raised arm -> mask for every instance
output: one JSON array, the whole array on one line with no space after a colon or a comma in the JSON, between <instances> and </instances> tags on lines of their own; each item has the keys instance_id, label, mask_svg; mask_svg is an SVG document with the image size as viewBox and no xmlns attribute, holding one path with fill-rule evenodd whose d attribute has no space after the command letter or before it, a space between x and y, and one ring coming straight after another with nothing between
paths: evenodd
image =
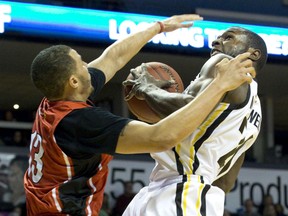
<instances>
[{"instance_id":1,"label":"raised arm","mask_svg":"<svg viewBox=\"0 0 288 216\"><path fill-rule=\"evenodd\" d=\"M193 21L200 20L204 19L198 15L192 14L185 14L181 15L173 16L167 19L160 22L156 22L145 29L131 34L125 38L119 40L115 42L105 50L101 56L88 64L89 67L93 67L103 71L106 77L106 82L108 82L115 74L118 71L129 62L130 59L135 56L146 43L159 33L164 32L170 32L180 28L187 28L193 26Z\"/></svg>"},{"instance_id":2,"label":"raised arm","mask_svg":"<svg viewBox=\"0 0 288 216\"><path fill-rule=\"evenodd\" d=\"M121 136L119 137L116 149L117 153L129 154L134 153L145 153L162 151L170 149L189 135L198 127L209 114L226 92L236 88L245 82L252 82L252 77L255 77L255 71L252 65L252 60L247 59L250 53L244 53L229 61L228 59L224 59L216 65L217 74L215 78L204 91L203 91L194 99L186 105L160 121L158 123L151 125L138 121L132 121L125 127Z\"/></svg>"}]
</instances>

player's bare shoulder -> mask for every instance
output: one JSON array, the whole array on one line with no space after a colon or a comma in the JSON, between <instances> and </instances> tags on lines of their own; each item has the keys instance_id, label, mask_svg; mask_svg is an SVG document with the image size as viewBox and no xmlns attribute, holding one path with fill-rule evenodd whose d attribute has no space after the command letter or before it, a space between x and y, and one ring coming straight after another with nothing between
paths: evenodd
<instances>
[{"instance_id":1,"label":"player's bare shoulder","mask_svg":"<svg viewBox=\"0 0 288 216\"><path fill-rule=\"evenodd\" d=\"M216 75L216 70L215 66L225 58L231 59L232 57L222 53L219 53L219 54L212 56L208 59L202 67L200 72L200 76L203 76L207 78L214 78Z\"/></svg>"},{"instance_id":2,"label":"player's bare shoulder","mask_svg":"<svg viewBox=\"0 0 288 216\"><path fill-rule=\"evenodd\" d=\"M231 59L231 57L224 54L220 53L209 58L202 67L198 75L195 80L192 81L186 90L186 93L195 97L209 85L215 77L216 76L216 72L215 65L221 61L222 59L227 58Z\"/></svg>"},{"instance_id":3,"label":"player's bare shoulder","mask_svg":"<svg viewBox=\"0 0 288 216\"><path fill-rule=\"evenodd\" d=\"M201 73L205 74L206 78L206 79L213 78L215 77L217 72L216 69L216 64L223 60L225 58L232 59L232 57L222 53L220 53L211 57L203 66L201 70ZM224 102L234 104L239 104L243 103L246 99L247 97L248 87L248 83L245 83L241 85L241 86L234 90L227 93L223 99L222 102Z\"/></svg>"}]
</instances>

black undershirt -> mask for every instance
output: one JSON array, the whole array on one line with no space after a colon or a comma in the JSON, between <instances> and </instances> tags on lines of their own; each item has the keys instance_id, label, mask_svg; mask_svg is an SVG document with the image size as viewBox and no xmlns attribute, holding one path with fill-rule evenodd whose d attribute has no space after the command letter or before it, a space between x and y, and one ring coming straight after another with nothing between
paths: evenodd
<instances>
[{"instance_id":1,"label":"black undershirt","mask_svg":"<svg viewBox=\"0 0 288 216\"><path fill-rule=\"evenodd\" d=\"M62 119L55 130L55 138L61 150L70 157L77 159L88 159L92 157L96 154L100 154L104 153L114 155L119 135L122 130L131 119L120 117L113 114L99 107L93 105L90 107L74 110ZM95 102L96 97L104 86L105 82L105 75L100 71L93 68L88 68L91 75L91 82L94 88L94 91L89 99Z\"/></svg>"}]
</instances>

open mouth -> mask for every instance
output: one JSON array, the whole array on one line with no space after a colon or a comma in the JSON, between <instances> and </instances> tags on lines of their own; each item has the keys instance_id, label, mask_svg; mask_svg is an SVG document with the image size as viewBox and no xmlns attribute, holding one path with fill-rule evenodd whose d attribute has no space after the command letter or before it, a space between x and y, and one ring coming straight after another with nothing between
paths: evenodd
<instances>
[{"instance_id":1,"label":"open mouth","mask_svg":"<svg viewBox=\"0 0 288 216\"><path fill-rule=\"evenodd\" d=\"M216 49L212 49L210 53L212 57L213 56L217 54L222 53L221 51Z\"/></svg>"}]
</instances>

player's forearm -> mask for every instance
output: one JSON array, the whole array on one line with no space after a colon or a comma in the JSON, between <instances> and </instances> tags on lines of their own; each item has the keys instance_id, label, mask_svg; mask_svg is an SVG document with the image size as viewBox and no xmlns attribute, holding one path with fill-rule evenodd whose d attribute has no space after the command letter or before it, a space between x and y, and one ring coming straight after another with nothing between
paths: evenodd
<instances>
[{"instance_id":1,"label":"player's forearm","mask_svg":"<svg viewBox=\"0 0 288 216\"><path fill-rule=\"evenodd\" d=\"M204 120L212 110L224 94L225 92L219 83L212 82L203 92L192 101L156 124L151 125L138 121L132 121L126 126L118 140L116 151L118 153L126 154L137 153L148 153L165 151L172 148L192 133Z\"/></svg>"},{"instance_id":2,"label":"player's forearm","mask_svg":"<svg viewBox=\"0 0 288 216\"><path fill-rule=\"evenodd\" d=\"M170 93L162 89L156 87L156 89L146 90L148 91L143 92L146 101L152 109L152 110L158 114L160 118L163 118L169 115L184 106L190 102L193 98L192 96L180 93Z\"/></svg>"},{"instance_id":3,"label":"player's forearm","mask_svg":"<svg viewBox=\"0 0 288 216\"><path fill-rule=\"evenodd\" d=\"M155 124L155 130L160 129L159 131L155 131L155 134L160 134L167 140L162 140L162 142L170 142L173 148L173 143L178 143L189 135L200 126L200 125L206 118L222 98L226 91L227 90L223 89L219 82L213 81L205 90L189 103L185 106L170 115L166 118ZM163 135L163 131L170 131L170 133L164 134ZM178 128L177 125L182 125ZM171 132L171 127L173 129Z\"/></svg>"},{"instance_id":4,"label":"player's forearm","mask_svg":"<svg viewBox=\"0 0 288 216\"><path fill-rule=\"evenodd\" d=\"M206 118L222 98L226 92L235 89L245 82L251 82L256 73L251 60L247 59L250 55L250 53L244 53L231 60L225 59L216 65L217 75L207 88L201 92L198 96L186 105L173 113L166 118L153 125L146 124L138 121L132 121L126 126L118 140L116 152L119 153L142 153L164 151L172 148L195 131ZM136 90L135 95L137 95L137 88Z\"/></svg>"},{"instance_id":5,"label":"player's forearm","mask_svg":"<svg viewBox=\"0 0 288 216\"><path fill-rule=\"evenodd\" d=\"M157 23L155 23L150 26L144 30L138 31L123 39L121 39L116 42L105 51L106 53L107 51L107 57L108 57L113 60L116 66L115 70L117 71L121 69L129 60L137 54L144 45L156 35L160 32L160 25Z\"/></svg>"},{"instance_id":6,"label":"player's forearm","mask_svg":"<svg viewBox=\"0 0 288 216\"><path fill-rule=\"evenodd\" d=\"M101 56L97 59L90 63L89 64L90 67L94 67L104 72L106 77L106 82L110 80L115 74L118 71L132 59L141 49L144 45L156 35L160 32L160 25L157 23L155 23L150 26L144 30L133 33L127 37L120 39L107 48L105 50Z\"/></svg>"}]
</instances>

